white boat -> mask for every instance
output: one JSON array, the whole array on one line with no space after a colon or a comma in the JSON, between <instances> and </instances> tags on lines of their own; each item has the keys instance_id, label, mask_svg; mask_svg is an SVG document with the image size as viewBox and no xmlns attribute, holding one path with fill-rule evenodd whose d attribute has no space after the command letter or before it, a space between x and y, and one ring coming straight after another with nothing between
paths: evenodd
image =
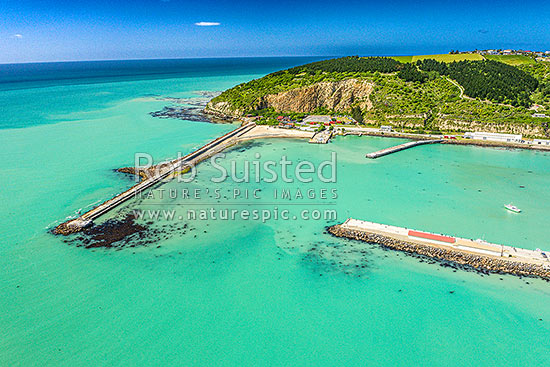
<instances>
[{"instance_id":1,"label":"white boat","mask_svg":"<svg viewBox=\"0 0 550 367\"><path fill-rule=\"evenodd\" d=\"M516 213L520 213L521 211L522 210L517 207L511 204L507 204L503 206L508 210Z\"/></svg>"}]
</instances>

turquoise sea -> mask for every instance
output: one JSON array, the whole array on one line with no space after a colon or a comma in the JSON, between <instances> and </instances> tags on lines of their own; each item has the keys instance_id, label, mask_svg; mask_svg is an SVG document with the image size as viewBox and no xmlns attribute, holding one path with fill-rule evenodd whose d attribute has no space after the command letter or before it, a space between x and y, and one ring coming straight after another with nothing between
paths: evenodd
<instances>
[{"instance_id":1,"label":"turquoise sea","mask_svg":"<svg viewBox=\"0 0 550 367\"><path fill-rule=\"evenodd\" d=\"M197 178L191 183L172 181L158 188L179 193L176 198L156 196L130 201L97 222L123 217L134 210L175 210L175 219L157 219L147 226L152 233L148 242L132 241L119 248L85 249L78 240L53 236L48 230L85 207L96 204L133 185L132 178L112 170L133 164L135 152L148 152L158 161L187 152L233 129L235 125L154 118L148 114L173 103L162 98L195 98L198 91L219 91L269 72L311 61L305 58L173 60L51 64L0 65L0 165L2 218L0 222L0 366L177 365L242 365L503 366L548 366L550 352L550 284L541 280L461 271L364 243L333 238L325 233L325 227L350 217L529 248L550 250L548 216L550 209L550 153L460 146L427 145L371 161L364 158L366 153L401 142L397 139L366 137L339 137L325 147L287 138L245 143L231 149L219 163L228 168L234 160L239 175L244 172L243 162L287 159L318 164L337 153L336 183L259 182L239 183L232 179L213 184L211 179L220 173L209 161L199 166ZM290 219L247 220L187 219L188 210L289 210ZM336 210L338 219L305 220L302 212ZM511 201L524 210L519 216L505 211L502 205ZM201 199L183 197L182 189L198 190ZM279 197L284 188L294 195L290 200ZM242 194L234 199L235 188Z\"/></svg>"}]
</instances>

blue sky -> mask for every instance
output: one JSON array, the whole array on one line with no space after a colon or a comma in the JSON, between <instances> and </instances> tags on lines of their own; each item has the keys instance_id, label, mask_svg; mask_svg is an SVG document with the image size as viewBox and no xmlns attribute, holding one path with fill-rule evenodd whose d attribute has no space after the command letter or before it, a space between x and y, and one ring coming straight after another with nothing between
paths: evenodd
<instances>
[{"instance_id":1,"label":"blue sky","mask_svg":"<svg viewBox=\"0 0 550 367\"><path fill-rule=\"evenodd\" d=\"M0 0L0 62L157 58L290 55L371 55L445 53L452 49L501 48L550 49L550 1L466 1L431 0L419 2L396 0L362 1L291 1L199 0L194 2L185 0L55 0ZM201 22L219 23L219 25L195 25Z\"/></svg>"}]
</instances>

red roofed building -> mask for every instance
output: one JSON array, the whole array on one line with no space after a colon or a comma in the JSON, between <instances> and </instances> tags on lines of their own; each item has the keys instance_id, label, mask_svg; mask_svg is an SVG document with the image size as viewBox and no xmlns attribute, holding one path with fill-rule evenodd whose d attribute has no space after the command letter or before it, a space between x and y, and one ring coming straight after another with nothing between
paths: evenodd
<instances>
[{"instance_id":1,"label":"red roofed building","mask_svg":"<svg viewBox=\"0 0 550 367\"><path fill-rule=\"evenodd\" d=\"M413 230L409 230L408 235L408 236L431 241L441 242L447 244L451 244L456 242L456 239L453 237L423 232Z\"/></svg>"}]
</instances>

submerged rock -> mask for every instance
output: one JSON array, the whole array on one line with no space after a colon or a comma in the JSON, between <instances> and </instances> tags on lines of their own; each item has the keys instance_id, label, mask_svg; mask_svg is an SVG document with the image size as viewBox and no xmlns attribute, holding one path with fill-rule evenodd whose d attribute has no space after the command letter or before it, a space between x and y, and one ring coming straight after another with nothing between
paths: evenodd
<instances>
[{"instance_id":1,"label":"submerged rock","mask_svg":"<svg viewBox=\"0 0 550 367\"><path fill-rule=\"evenodd\" d=\"M102 224L94 226L83 231L81 235L86 248L94 248L103 247L110 248L116 245L121 246L130 242L130 238L137 238L142 237L146 234L147 228L144 226L135 222L135 216L129 215L122 219L110 219Z\"/></svg>"},{"instance_id":2,"label":"submerged rock","mask_svg":"<svg viewBox=\"0 0 550 367\"><path fill-rule=\"evenodd\" d=\"M211 118L207 115L202 112L202 108L194 107L188 108L177 106L173 107L169 106L165 106L162 110L149 113L151 116L161 118L171 118L185 120L189 121L204 122L213 122Z\"/></svg>"}]
</instances>

